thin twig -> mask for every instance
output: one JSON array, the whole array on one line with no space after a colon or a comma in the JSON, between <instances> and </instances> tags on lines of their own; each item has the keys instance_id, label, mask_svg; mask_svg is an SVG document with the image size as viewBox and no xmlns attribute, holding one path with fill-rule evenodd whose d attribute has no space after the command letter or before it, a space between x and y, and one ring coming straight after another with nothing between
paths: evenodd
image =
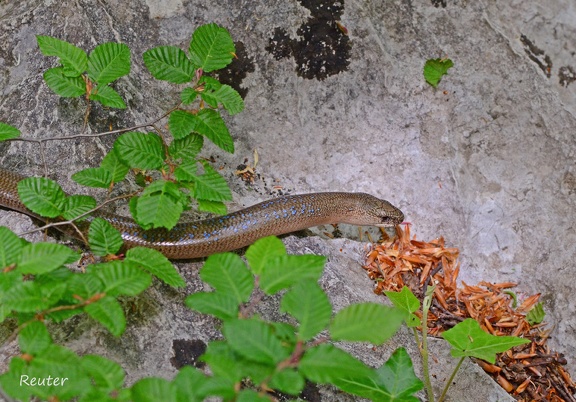
<instances>
[{"instance_id":1,"label":"thin twig","mask_svg":"<svg viewBox=\"0 0 576 402\"><path fill-rule=\"evenodd\" d=\"M119 129L103 132L91 134L78 134L70 136L65 136L45 138L41 139L19 138L8 139L5 141L17 141L39 143L43 143L48 141L71 140L71 139L84 138L99 137L138 129L151 126L154 126L154 124L166 117L171 113L176 110L180 108L181 104L180 102L178 105L172 108L168 111L159 117L155 119L145 123L126 128Z\"/></svg>"},{"instance_id":2,"label":"thin twig","mask_svg":"<svg viewBox=\"0 0 576 402\"><path fill-rule=\"evenodd\" d=\"M450 377L447 381L442 393L439 399L438 398L438 402L442 402L444 401L449 388L453 381L463 362L465 358L465 356L463 356L459 361L458 363L452 372L451 376Z\"/></svg>"}]
</instances>

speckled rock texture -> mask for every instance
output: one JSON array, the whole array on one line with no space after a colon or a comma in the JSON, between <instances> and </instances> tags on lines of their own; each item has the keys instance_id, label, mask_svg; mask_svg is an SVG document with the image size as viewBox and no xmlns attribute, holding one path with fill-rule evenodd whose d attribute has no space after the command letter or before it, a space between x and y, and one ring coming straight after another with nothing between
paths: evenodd
<instances>
[{"instance_id":1,"label":"speckled rock texture","mask_svg":"<svg viewBox=\"0 0 576 402\"><path fill-rule=\"evenodd\" d=\"M233 184L236 206L249 205L279 191L295 193L314 191L364 191L386 199L402 209L418 238L427 239L444 236L448 244L461 249L461 278L468 283L514 281L521 296L541 292L548 321L554 328L550 346L565 354L572 375L576 370L576 268L576 213L576 116L574 40L576 7L569 0L537 1L464 1L275 0L264 2L186 0L156 1L0 1L0 119L19 128L26 137L41 138L81 133L85 106L83 99L59 99L42 82L42 73L56 62L38 52L35 35L52 35L88 50L105 41L122 41L132 48L132 72L115 85L130 107L125 112L93 107L88 128L93 133L150 121L178 102L175 88L153 80L142 64L143 51L165 43L186 48L195 27L213 21L228 28L237 44L238 60L220 78L236 86L245 97L246 111L226 119L238 150L229 156L210 146L204 152ZM219 335L215 321L191 312L181 305L185 295L203 288L197 276L198 263L177 264L189 284L183 293L157 284L136 301L126 334L117 340L86 318L71 322L56 338L80 352L97 352L121 362L132 382L150 373L171 379L179 365L195 360L205 343ZM291 251L329 254L329 262L322 284L339 308L353 301L377 300L359 265L363 249L356 243L315 237L305 239L287 238ZM82 191L69 178L72 172L98 163L115 138L50 142L44 157L51 177L57 179L67 192ZM457 379L451 401L506 401L498 387L468 364ZM18 142L0 145L0 165L32 174L41 172L42 155L35 145ZM448 56L455 64L436 90L425 83L421 72L426 59ZM400 334L396 343L385 348L357 347L353 350L370 364L381 364L398 344L411 345L407 334ZM233 175L237 165L252 161L255 148L259 155L257 183L248 186ZM18 231L33 225L29 219L0 209L0 223ZM351 400L321 388L317 400ZM410 353L417 360L413 344Z\"/></svg>"}]
</instances>

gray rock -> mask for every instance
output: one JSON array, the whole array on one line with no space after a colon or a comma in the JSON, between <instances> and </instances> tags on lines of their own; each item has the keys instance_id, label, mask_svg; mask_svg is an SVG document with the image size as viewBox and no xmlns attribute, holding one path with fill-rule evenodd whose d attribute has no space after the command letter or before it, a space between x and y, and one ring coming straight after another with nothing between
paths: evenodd
<instances>
[{"instance_id":1,"label":"gray rock","mask_svg":"<svg viewBox=\"0 0 576 402\"><path fill-rule=\"evenodd\" d=\"M203 155L215 157L222 173L232 182L238 207L267 198L275 185L288 192L344 190L370 192L400 206L418 238L429 239L443 235L451 246L460 247L463 281L517 281L520 296L542 292L548 321L554 328L550 346L566 355L570 372L576 368L575 270L571 268L576 257L575 204L576 200L575 85L570 82L575 10L567 0L555 0L544 9L536 2L523 2L521 7L497 3L473 2L405 2L353 0L329 3L333 10L306 8L298 1L269 2L145 1L103 3L93 0L63 2L47 1L0 2L0 119L21 129L24 136L37 139L81 133L85 106L83 99L60 99L46 87L40 74L56 62L39 54L35 34L57 36L90 51L98 43L121 40L132 48L132 73L114 85L130 106L127 111L109 111L96 106L92 109L89 131L93 133L149 121L177 103L176 89L151 79L142 62L141 53L162 43L187 47L192 31L202 23L215 22L227 27L238 44L241 66L234 81L246 95L246 109L242 114L226 118L236 143L236 154L225 155L210 145ZM157 284L136 301L127 332L118 340L86 318L77 319L56 337L80 353L97 352L121 362L132 382L144 375L156 374L170 379L176 371L171 362L174 341L181 339L208 341L218 336L216 323L181 306L186 294L203 288L196 275L198 264L178 264L189 283L184 293ZM49 143L43 156L36 144L17 142L0 145L0 165L27 173L40 173L43 157L52 178L58 179L67 192L86 192L68 178L73 171L96 165L113 143L113 137ZM349 254L354 262L361 258L356 245L331 252L323 283L338 309L352 301L374 300L369 283L356 263L344 262ZM505 400L497 386L488 387L468 365L456 379L464 393L452 395L454 401ZM426 59L448 56L456 63L435 90L423 81L422 69ZM252 158L254 148L259 151L259 179L254 187L246 185L233 176L236 166ZM0 209L0 222L19 232L30 223L26 219ZM288 240L298 243L297 251L316 250L326 252L324 239ZM366 361L379 364L393 348L377 353L364 345ZM334 17L349 31L345 37L334 23ZM349 276L339 276L340 269L350 269ZM401 338L399 344L408 345L412 340ZM494 396L480 397L482 389ZM319 56L309 56L313 48Z\"/></svg>"}]
</instances>

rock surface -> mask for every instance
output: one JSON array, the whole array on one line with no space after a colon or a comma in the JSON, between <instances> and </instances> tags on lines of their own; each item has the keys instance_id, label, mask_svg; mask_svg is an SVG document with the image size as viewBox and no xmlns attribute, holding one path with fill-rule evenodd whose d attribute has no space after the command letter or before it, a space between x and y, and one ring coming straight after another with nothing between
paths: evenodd
<instances>
[{"instance_id":1,"label":"rock surface","mask_svg":"<svg viewBox=\"0 0 576 402\"><path fill-rule=\"evenodd\" d=\"M41 138L80 133L85 106L81 99L59 99L44 85L41 74L55 62L39 53L34 35L53 35L88 50L105 41L122 41L132 48L132 73L115 85L130 107L125 112L93 108L90 123L92 133L149 121L177 103L175 88L153 80L142 64L141 53L152 47L168 43L186 48L195 27L213 21L228 28L237 43L237 64L226 76L245 94L246 110L227 120L237 148L235 155L226 155L209 146L204 156L214 156L222 173L233 183L237 205L248 205L268 197L276 185L284 192L331 191L364 191L385 198L401 208L418 238L428 239L443 235L451 246L461 248L462 278L466 283L515 281L522 296L542 292L548 322L555 328L550 345L566 355L573 376L576 368L575 270L576 118L574 39L576 9L570 1L535 2L395 1L295 1L250 2L193 0L113 2L0 1L0 119L19 128L26 137ZM161 373L169 379L175 373L174 346L187 349L186 339L205 342L219 335L212 321L182 307L183 294L157 284L138 300L138 312L124 335L117 340L86 319L70 323L71 335L58 337L79 352L96 351L121 362L132 382L144 375ZM296 244L291 251L330 253L323 284L338 307L353 301L374 300L370 284L356 262L361 258L356 245L316 239L285 239ZM50 174L68 191L79 191L69 177L72 172L97 164L113 142L112 137L49 143L45 158ZM0 165L34 175L41 172L41 152L33 143L0 144ZM453 401L506 400L495 385L471 391L467 384L482 384L470 365L458 376ZM426 59L448 56L456 63L436 90L424 82L421 71ZM254 148L259 153L259 180L252 187L240 182L232 172L247 159L252 164ZM203 289L197 277L198 264L178 264L189 283L185 293ZM0 223L18 231L30 221L0 209ZM394 347L374 351L366 346L362 357L375 364L384 361ZM340 246L354 254L351 260L341 255ZM191 349L197 351L202 343L193 341ZM412 342L399 336L399 345Z\"/></svg>"}]
</instances>

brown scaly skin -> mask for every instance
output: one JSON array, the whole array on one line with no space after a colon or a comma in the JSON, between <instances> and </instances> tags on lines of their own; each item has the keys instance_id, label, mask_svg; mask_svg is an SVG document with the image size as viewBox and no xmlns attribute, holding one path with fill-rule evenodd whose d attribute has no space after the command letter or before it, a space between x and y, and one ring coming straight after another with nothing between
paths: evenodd
<instances>
[{"instance_id":1,"label":"brown scaly skin","mask_svg":"<svg viewBox=\"0 0 576 402\"><path fill-rule=\"evenodd\" d=\"M172 259L189 259L203 257L216 253L238 249L249 245L258 239L267 236L284 234L319 225L341 223L360 225L390 227L401 223L404 218L403 213L388 202L364 193L327 192L285 196L272 199L226 215L193 222L178 223L172 230L160 229L143 230L132 219L99 211L93 214L110 222L121 234L126 248L141 246L155 249ZM40 219L42 218L28 209L20 202L17 191L17 183L25 177L0 168L0 206L21 212ZM86 237L88 224L81 224L79 227ZM65 229L65 233L74 235L73 231Z\"/></svg>"}]
</instances>

